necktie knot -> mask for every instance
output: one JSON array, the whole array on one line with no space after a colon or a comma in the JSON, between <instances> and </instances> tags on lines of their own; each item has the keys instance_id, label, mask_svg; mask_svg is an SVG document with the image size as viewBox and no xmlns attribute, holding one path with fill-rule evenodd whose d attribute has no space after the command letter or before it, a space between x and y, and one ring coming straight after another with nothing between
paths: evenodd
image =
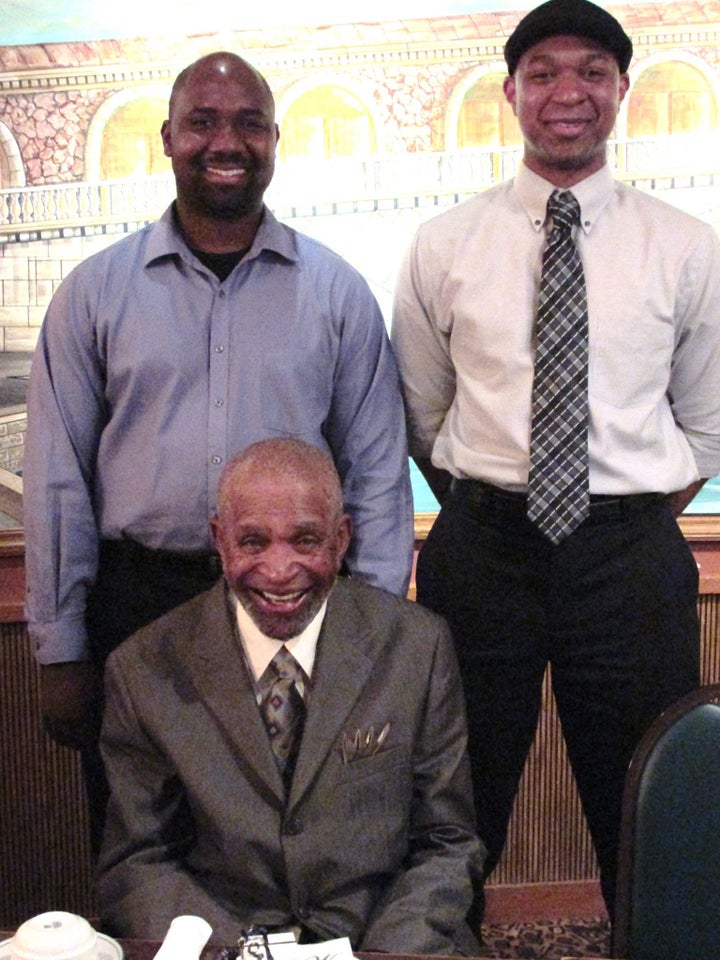
<instances>
[{"instance_id":1,"label":"necktie knot","mask_svg":"<svg viewBox=\"0 0 720 960\"><path fill-rule=\"evenodd\" d=\"M276 677L296 682L303 678L302 669L295 658L289 650L283 645L275 655L269 665Z\"/></svg>"},{"instance_id":2,"label":"necktie knot","mask_svg":"<svg viewBox=\"0 0 720 960\"><path fill-rule=\"evenodd\" d=\"M547 205L547 215L553 219L553 228L558 227L569 231L573 225L580 222L580 207L576 197L569 191L562 191L555 189L549 197Z\"/></svg>"}]
</instances>

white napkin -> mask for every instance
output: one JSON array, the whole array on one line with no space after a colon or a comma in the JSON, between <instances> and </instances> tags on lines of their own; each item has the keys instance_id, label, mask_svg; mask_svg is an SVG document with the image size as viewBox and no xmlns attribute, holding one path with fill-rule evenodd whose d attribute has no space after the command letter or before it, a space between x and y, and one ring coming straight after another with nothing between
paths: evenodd
<instances>
[{"instance_id":1,"label":"white napkin","mask_svg":"<svg viewBox=\"0 0 720 960\"><path fill-rule=\"evenodd\" d=\"M212 927L201 917L189 915L183 915L173 919L162 943L153 960L199 960L200 955L212 932Z\"/></svg>"},{"instance_id":2,"label":"white napkin","mask_svg":"<svg viewBox=\"0 0 720 960\"><path fill-rule=\"evenodd\" d=\"M316 943L302 945L290 943L282 943L271 947L273 960L354 960L349 938L343 937L337 939Z\"/></svg>"}]
</instances>

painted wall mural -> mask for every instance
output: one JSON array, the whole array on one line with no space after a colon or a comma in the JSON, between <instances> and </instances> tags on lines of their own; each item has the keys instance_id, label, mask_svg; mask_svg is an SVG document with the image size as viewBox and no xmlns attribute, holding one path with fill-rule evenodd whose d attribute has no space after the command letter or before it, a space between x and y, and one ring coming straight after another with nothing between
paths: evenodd
<instances>
[{"instance_id":1,"label":"painted wall mural","mask_svg":"<svg viewBox=\"0 0 720 960\"><path fill-rule=\"evenodd\" d=\"M105 39L171 34L192 34L261 27L279 27L423 18L484 11L529 9L533 4L527 0L383 0L342 0L305 0L301 6L294 0L266 0L261 4L245 4L234 9L224 0L155 0L150 5L144 0L127 0L121 5L99 3L95 0L66 0L61 5L55 0L0 0L0 21L3 25L2 40L4 45Z\"/></svg>"},{"instance_id":2,"label":"painted wall mural","mask_svg":"<svg viewBox=\"0 0 720 960\"><path fill-rule=\"evenodd\" d=\"M365 274L388 317L398 260L421 220L513 174L521 151L518 126L502 94L504 41L533 0L353 0L338 5L337 0L272 0L228 10L226 0L127 0L120 6L91 0L0 0L0 351L32 350L49 297L75 262L159 214L172 196L173 184L158 136L172 80L181 67L210 50L231 49L243 54L264 73L275 93L281 136L277 172L267 200L278 215L338 250ZM606 4L632 35L636 51L630 68L631 90L621 109L610 147L610 161L617 175L720 226L720 3L686 0ZM697 510L720 509L720 487L707 488Z\"/></svg>"}]
</instances>

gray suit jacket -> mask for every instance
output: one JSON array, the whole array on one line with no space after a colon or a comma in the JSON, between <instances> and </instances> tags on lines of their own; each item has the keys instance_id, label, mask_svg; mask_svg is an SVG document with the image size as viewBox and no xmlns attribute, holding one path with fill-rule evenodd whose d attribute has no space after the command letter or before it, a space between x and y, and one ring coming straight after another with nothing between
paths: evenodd
<instances>
[{"instance_id":1,"label":"gray suit jacket","mask_svg":"<svg viewBox=\"0 0 720 960\"><path fill-rule=\"evenodd\" d=\"M140 631L110 655L106 676L107 704L101 742L112 792L97 889L104 924L119 937L163 937L174 915L200 914L214 927L213 941L234 944L241 929L255 923L278 927L300 922L323 939L348 935L355 949L411 953L476 953L478 946L464 920L472 899L471 879L482 866L482 847L474 832L463 701L455 658L445 623L419 606L354 581L339 581L332 591L317 648L312 695L288 801L256 702L223 582ZM376 755L352 756L356 731L375 738L389 722L389 733Z\"/></svg>"}]
</instances>

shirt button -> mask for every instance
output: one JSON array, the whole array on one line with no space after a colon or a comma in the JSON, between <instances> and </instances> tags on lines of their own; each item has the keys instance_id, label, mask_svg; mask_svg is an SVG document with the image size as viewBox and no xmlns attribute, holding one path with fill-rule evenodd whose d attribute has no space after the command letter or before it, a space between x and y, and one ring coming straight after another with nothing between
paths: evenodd
<instances>
[{"instance_id":1,"label":"shirt button","mask_svg":"<svg viewBox=\"0 0 720 960\"><path fill-rule=\"evenodd\" d=\"M214 402L215 406L218 407L222 407L224 403L223 399L217 398Z\"/></svg>"},{"instance_id":2,"label":"shirt button","mask_svg":"<svg viewBox=\"0 0 720 960\"><path fill-rule=\"evenodd\" d=\"M309 918L311 913L310 909L306 906L298 906L296 912L297 916L301 921L305 921Z\"/></svg>"},{"instance_id":3,"label":"shirt button","mask_svg":"<svg viewBox=\"0 0 720 960\"><path fill-rule=\"evenodd\" d=\"M218 294L218 295L220 299L224 299L226 294L224 289L221 289Z\"/></svg>"},{"instance_id":4,"label":"shirt button","mask_svg":"<svg viewBox=\"0 0 720 960\"><path fill-rule=\"evenodd\" d=\"M285 822L284 831L288 836L296 836L303 832L303 826L301 820L297 817L291 817Z\"/></svg>"},{"instance_id":5,"label":"shirt button","mask_svg":"<svg viewBox=\"0 0 720 960\"><path fill-rule=\"evenodd\" d=\"M220 464L222 461L222 457L218 455L214 455L210 458L212 464Z\"/></svg>"},{"instance_id":6,"label":"shirt button","mask_svg":"<svg viewBox=\"0 0 720 960\"><path fill-rule=\"evenodd\" d=\"M224 352L224 348L225 349L223 345L218 345L214 348L216 353L220 353Z\"/></svg>"}]
</instances>

